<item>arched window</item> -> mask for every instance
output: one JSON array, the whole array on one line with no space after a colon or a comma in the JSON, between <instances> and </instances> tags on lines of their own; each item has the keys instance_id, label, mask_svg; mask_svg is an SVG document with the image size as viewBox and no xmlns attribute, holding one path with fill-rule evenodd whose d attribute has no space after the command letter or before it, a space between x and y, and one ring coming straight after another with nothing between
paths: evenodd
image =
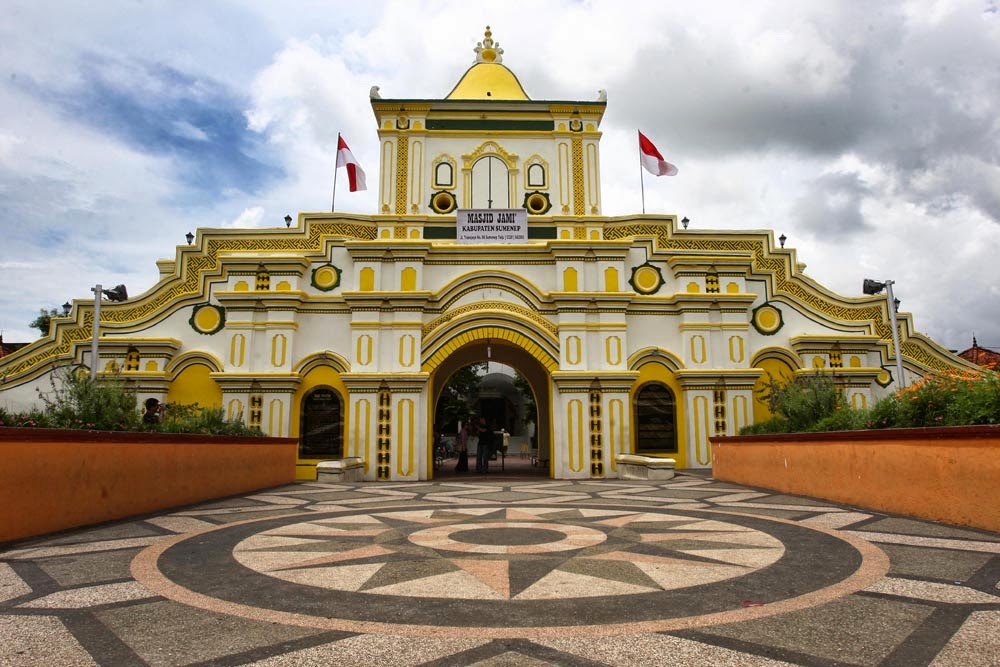
<instances>
[{"instance_id":1,"label":"arched window","mask_svg":"<svg viewBox=\"0 0 1000 667\"><path fill-rule=\"evenodd\" d=\"M495 156L486 156L476 161L472 168L472 208L511 208L510 199L508 169L507 164L501 159Z\"/></svg>"},{"instance_id":2,"label":"arched window","mask_svg":"<svg viewBox=\"0 0 1000 667\"><path fill-rule=\"evenodd\" d=\"M440 188L450 188L454 186L453 166L448 162L440 162L435 166L434 173L434 186Z\"/></svg>"},{"instance_id":3,"label":"arched window","mask_svg":"<svg viewBox=\"0 0 1000 667\"><path fill-rule=\"evenodd\" d=\"M299 458L341 458L343 454L343 419L342 400L336 391L328 387L319 387L312 390L303 398L300 425Z\"/></svg>"},{"instance_id":4,"label":"arched window","mask_svg":"<svg viewBox=\"0 0 1000 667\"><path fill-rule=\"evenodd\" d=\"M674 395L670 388L658 382L653 382L644 385L637 391L634 401L636 444L635 453L677 453L676 404Z\"/></svg>"},{"instance_id":5,"label":"arched window","mask_svg":"<svg viewBox=\"0 0 1000 667\"><path fill-rule=\"evenodd\" d=\"M527 171L527 184L529 188L542 188L546 187L545 169L542 164L535 163L528 166Z\"/></svg>"}]
</instances>

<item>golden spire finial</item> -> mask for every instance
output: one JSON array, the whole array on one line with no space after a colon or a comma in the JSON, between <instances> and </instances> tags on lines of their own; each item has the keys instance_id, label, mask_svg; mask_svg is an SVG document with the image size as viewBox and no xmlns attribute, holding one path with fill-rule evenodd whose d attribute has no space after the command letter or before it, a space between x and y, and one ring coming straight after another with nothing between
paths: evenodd
<instances>
[{"instance_id":1,"label":"golden spire finial","mask_svg":"<svg viewBox=\"0 0 1000 667\"><path fill-rule=\"evenodd\" d=\"M500 46L499 42L494 42L490 26L486 26L483 41L478 43L474 50L476 54L476 63L502 63L502 58L503 50Z\"/></svg>"}]
</instances>

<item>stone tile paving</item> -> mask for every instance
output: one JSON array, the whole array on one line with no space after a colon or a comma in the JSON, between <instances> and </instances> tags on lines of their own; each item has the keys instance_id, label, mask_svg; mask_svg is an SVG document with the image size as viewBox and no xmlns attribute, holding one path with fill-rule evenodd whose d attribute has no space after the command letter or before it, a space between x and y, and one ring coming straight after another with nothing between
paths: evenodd
<instances>
[{"instance_id":1,"label":"stone tile paving","mask_svg":"<svg viewBox=\"0 0 1000 667\"><path fill-rule=\"evenodd\" d=\"M150 516L0 546L0 665L132 665L220 667L242 665L481 665L674 665L938 667L1000 665L1000 535L721 483L693 471L666 482L573 482L523 478L449 478L438 483L336 484L305 482Z\"/></svg>"}]
</instances>

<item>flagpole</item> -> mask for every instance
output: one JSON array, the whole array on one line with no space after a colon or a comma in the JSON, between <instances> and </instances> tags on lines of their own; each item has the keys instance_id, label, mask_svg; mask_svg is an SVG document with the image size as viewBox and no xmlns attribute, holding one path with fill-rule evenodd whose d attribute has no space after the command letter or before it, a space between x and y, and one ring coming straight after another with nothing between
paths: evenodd
<instances>
[{"instance_id":1,"label":"flagpole","mask_svg":"<svg viewBox=\"0 0 1000 667\"><path fill-rule=\"evenodd\" d=\"M339 156L339 149L341 134L342 133L338 132L338 138L335 151L335 170L333 184L333 191L331 205L331 212L335 212L335 199L336 193L337 173L339 169L337 165L337 160Z\"/></svg>"},{"instance_id":2,"label":"flagpole","mask_svg":"<svg viewBox=\"0 0 1000 667\"><path fill-rule=\"evenodd\" d=\"M644 185L644 178L642 160L642 156L641 143L640 145L640 149L638 152L640 172L640 179L642 202L642 214L645 215ZM639 131L637 128L637 141L639 136Z\"/></svg>"}]
</instances>

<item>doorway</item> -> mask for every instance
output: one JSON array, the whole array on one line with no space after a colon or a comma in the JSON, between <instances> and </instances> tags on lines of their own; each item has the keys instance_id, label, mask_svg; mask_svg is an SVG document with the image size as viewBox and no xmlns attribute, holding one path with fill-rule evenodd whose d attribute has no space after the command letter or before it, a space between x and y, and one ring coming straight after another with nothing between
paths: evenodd
<instances>
[{"instance_id":1,"label":"doorway","mask_svg":"<svg viewBox=\"0 0 1000 667\"><path fill-rule=\"evenodd\" d=\"M343 457L343 401L337 392L329 387L316 387L303 398L300 424L299 459L338 459Z\"/></svg>"}]
</instances>

